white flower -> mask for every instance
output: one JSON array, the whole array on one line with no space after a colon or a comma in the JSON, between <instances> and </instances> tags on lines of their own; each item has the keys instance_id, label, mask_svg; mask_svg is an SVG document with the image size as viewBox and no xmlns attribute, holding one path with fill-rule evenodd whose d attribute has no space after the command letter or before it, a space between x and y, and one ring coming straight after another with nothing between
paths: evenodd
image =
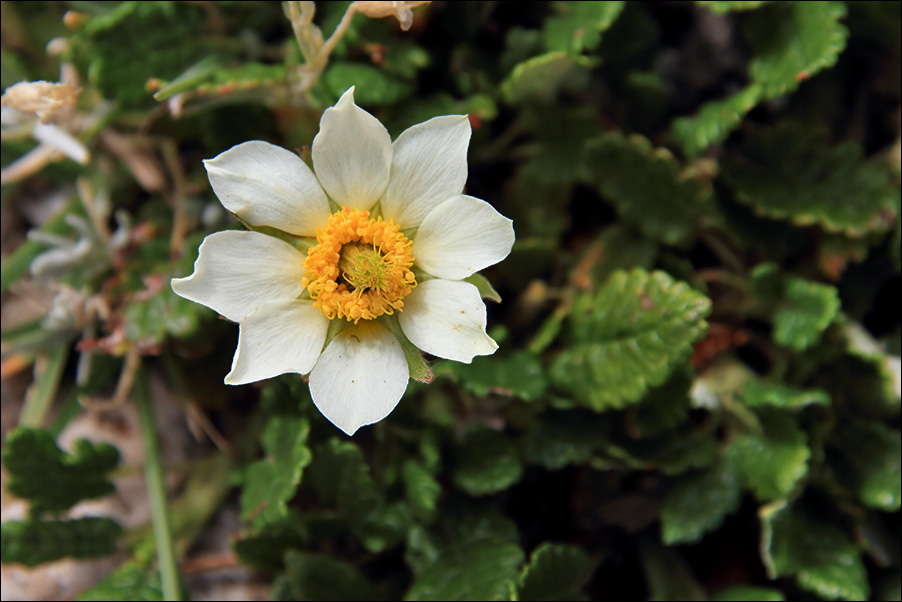
<instances>
[{"instance_id":1,"label":"white flower","mask_svg":"<svg viewBox=\"0 0 902 602\"><path fill-rule=\"evenodd\" d=\"M295 153L259 140L240 144L205 162L213 190L226 208L252 227L271 227L308 240L310 248L254 231L225 231L210 235L202 243L192 276L171 281L175 293L209 307L240 325L239 343L226 384L240 385L290 372L307 374L314 404L332 422L349 435L362 426L379 421L393 410L406 389L410 371L401 344L384 324L395 318L407 339L422 350L439 357L470 363L474 356L492 354L498 346L486 333L486 308L476 287L462 279L507 257L514 241L513 223L482 200L461 194L467 177L466 155L471 131L466 116L440 116L407 129L392 143L385 127L374 117L355 105L352 88L324 113L312 147L313 172Z\"/></svg>"}]
</instances>

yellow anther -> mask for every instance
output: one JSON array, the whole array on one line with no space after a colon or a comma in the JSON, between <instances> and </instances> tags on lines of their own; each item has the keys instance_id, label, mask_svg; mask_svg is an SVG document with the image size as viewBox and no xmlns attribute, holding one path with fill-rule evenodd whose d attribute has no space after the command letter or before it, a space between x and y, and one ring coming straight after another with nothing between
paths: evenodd
<instances>
[{"instance_id":1,"label":"yellow anther","mask_svg":"<svg viewBox=\"0 0 902 602\"><path fill-rule=\"evenodd\" d=\"M411 251L412 243L393 222L384 222L382 218L370 219L369 212L345 208L329 216L326 226L317 229L317 244L309 250L304 266L306 274L300 283L309 293L316 306L330 319L341 318L356 322L362 319L368 320L403 309L403 300L417 284L411 269L414 261Z\"/></svg>"}]
</instances>

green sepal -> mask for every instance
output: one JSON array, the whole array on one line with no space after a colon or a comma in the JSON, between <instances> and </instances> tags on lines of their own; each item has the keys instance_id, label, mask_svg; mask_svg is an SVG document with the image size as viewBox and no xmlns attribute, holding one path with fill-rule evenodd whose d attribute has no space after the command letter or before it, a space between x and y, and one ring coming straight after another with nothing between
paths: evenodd
<instances>
[{"instance_id":1,"label":"green sepal","mask_svg":"<svg viewBox=\"0 0 902 602\"><path fill-rule=\"evenodd\" d=\"M379 316L378 320L382 324L394 335L400 344L408 365L410 378L425 383L431 383L434 379L433 372L423 357L421 351L407 338L402 329L396 314Z\"/></svg>"},{"instance_id":2,"label":"green sepal","mask_svg":"<svg viewBox=\"0 0 902 602\"><path fill-rule=\"evenodd\" d=\"M297 236L273 227L267 226L255 226L250 224L242 219L235 213L230 214L248 230L274 237L287 243L305 255L317 242L315 237L305 237Z\"/></svg>"},{"instance_id":3,"label":"green sepal","mask_svg":"<svg viewBox=\"0 0 902 602\"><path fill-rule=\"evenodd\" d=\"M501 297L488 280L482 275L478 273L475 273L470 276L462 280L474 285L478 290L481 297L499 303L502 301Z\"/></svg>"}]
</instances>

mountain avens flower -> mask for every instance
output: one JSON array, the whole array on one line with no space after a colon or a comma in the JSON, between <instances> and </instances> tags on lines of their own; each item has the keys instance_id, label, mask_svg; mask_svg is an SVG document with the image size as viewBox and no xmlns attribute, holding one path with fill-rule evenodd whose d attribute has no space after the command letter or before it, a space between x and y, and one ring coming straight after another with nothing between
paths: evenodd
<instances>
[{"instance_id":1,"label":"mountain avens flower","mask_svg":"<svg viewBox=\"0 0 902 602\"><path fill-rule=\"evenodd\" d=\"M309 375L310 394L321 413L347 434L386 417L404 394L410 373L403 347L412 344L431 355L467 363L475 356L492 354L498 346L486 333L486 309L477 287L463 279L506 258L514 241L512 222L482 200L462 194L467 175L466 155L471 131L466 116L440 116L407 129L392 143L386 128L373 116L355 105L352 88L324 113L312 147L313 171L296 154L263 141L251 141L240 144L205 162L212 188L224 206L253 230L216 232L203 240L192 276L171 281L178 295L205 305L240 325L238 347L225 382L236 386L290 372ZM292 236L271 237L274 229Z\"/></svg>"}]
</instances>

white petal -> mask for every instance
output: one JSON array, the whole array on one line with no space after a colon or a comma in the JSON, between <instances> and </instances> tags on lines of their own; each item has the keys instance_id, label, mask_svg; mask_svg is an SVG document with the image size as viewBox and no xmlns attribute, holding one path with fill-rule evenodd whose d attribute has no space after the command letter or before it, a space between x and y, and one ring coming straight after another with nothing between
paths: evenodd
<instances>
[{"instance_id":1,"label":"white petal","mask_svg":"<svg viewBox=\"0 0 902 602\"><path fill-rule=\"evenodd\" d=\"M435 279L420 283L404 300L403 310L399 314L399 320L403 331L410 341L419 348L436 356L466 363L470 363L475 355L490 355L499 347L485 332L487 319L485 306L476 287L466 282Z\"/></svg>"},{"instance_id":2,"label":"white petal","mask_svg":"<svg viewBox=\"0 0 902 602\"><path fill-rule=\"evenodd\" d=\"M320 130L312 143L312 157L316 175L325 190L337 204L357 209L369 209L378 201L389 181L392 152L390 135L383 125L373 116L354 104L353 86L340 99L334 107L326 109L320 123Z\"/></svg>"},{"instance_id":3,"label":"white petal","mask_svg":"<svg viewBox=\"0 0 902 602\"><path fill-rule=\"evenodd\" d=\"M304 374L311 370L319 357L325 341L329 320L309 301L283 299L264 303L241 321L238 346L233 360L231 372L225 377L225 384L240 385L265 379L288 372Z\"/></svg>"},{"instance_id":4,"label":"white petal","mask_svg":"<svg viewBox=\"0 0 902 602\"><path fill-rule=\"evenodd\" d=\"M225 231L212 234L206 237L200 247L193 274L188 277L172 280L172 289L176 294L211 308L230 320L239 322L265 301L296 299L302 292L300 281L304 275L304 255L284 241L257 232L241 231Z\"/></svg>"},{"instance_id":5,"label":"white petal","mask_svg":"<svg viewBox=\"0 0 902 602\"><path fill-rule=\"evenodd\" d=\"M412 248L412 252L418 267L437 277L454 280L464 279L477 271L501 261L509 254L515 239L512 221L498 213L491 205L477 198L463 195L451 198L433 209L425 218L417 231Z\"/></svg>"},{"instance_id":6,"label":"white petal","mask_svg":"<svg viewBox=\"0 0 902 602\"><path fill-rule=\"evenodd\" d=\"M250 141L235 146L212 159L204 161L212 187L223 206L251 225L272 227L300 236L315 236L317 226L324 226L330 212L327 198L309 167L295 154L283 148L261 141Z\"/></svg>"},{"instance_id":7,"label":"white petal","mask_svg":"<svg viewBox=\"0 0 902 602\"><path fill-rule=\"evenodd\" d=\"M382 201L384 219L393 219L404 228L416 227L436 205L462 192L467 178L467 152L471 131L467 116L452 115L437 117L411 127L404 131L393 144L391 179Z\"/></svg>"},{"instance_id":8,"label":"white petal","mask_svg":"<svg viewBox=\"0 0 902 602\"><path fill-rule=\"evenodd\" d=\"M310 392L316 406L325 417L348 435L352 435L359 427L377 422L389 414L395 407L406 389L409 376L409 369L401 347L396 338L378 322L362 321L339 333L328 345L317 362L309 377Z\"/></svg>"}]
</instances>

